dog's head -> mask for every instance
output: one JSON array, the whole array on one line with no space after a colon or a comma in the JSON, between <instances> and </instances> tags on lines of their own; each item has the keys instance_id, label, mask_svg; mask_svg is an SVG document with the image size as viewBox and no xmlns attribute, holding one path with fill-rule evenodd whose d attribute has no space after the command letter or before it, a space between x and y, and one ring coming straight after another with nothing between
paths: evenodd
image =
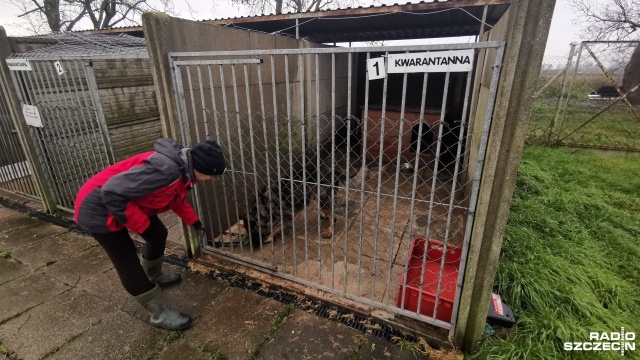
<instances>
[{"instance_id":1,"label":"dog's head","mask_svg":"<svg viewBox=\"0 0 640 360\"><path fill-rule=\"evenodd\" d=\"M260 246L260 236L262 232L258 223L250 215L244 214L240 216L240 217L243 222L243 225L247 233L247 236L249 236L253 247L256 248ZM263 239L268 235L263 233L262 237Z\"/></svg>"}]
</instances>

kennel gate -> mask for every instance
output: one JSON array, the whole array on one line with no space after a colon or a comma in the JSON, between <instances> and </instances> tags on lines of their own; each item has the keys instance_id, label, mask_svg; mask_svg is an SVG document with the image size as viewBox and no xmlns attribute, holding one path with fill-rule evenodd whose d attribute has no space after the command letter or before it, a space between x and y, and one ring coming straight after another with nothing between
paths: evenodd
<instances>
[{"instance_id":1,"label":"kennel gate","mask_svg":"<svg viewBox=\"0 0 640 360\"><path fill-rule=\"evenodd\" d=\"M31 69L26 71L10 71L14 85L24 111L24 105L37 109L42 124L28 124L29 131L34 141L38 157L43 167L46 179L52 190L58 208L73 212L75 195L85 181L91 176L114 162L114 157L100 103L92 61L78 58L51 58L39 57L27 59Z\"/></svg>"},{"instance_id":2,"label":"kennel gate","mask_svg":"<svg viewBox=\"0 0 640 360\"><path fill-rule=\"evenodd\" d=\"M228 164L227 174L212 182L197 184L193 198L209 234L200 242L205 252L380 309L420 320L453 331L455 324L466 259L504 47L500 41L465 44L356 48L314 48L236 51L181 52L169 54L181 136L186 146L207 139L217 139L224 149ZM365 60L408 53L471 49L477 58L482 49L496 50L484 121L467 133L472 71L452 73L389 74L380 80L369 80ZM329 239L321 236L328 223L311 204L297 214L280 239L254 248L240 220L265 187L278 189L273 196L272 210L260 216L272 233L283 220L282 212L295 206L286 193L300 189L302 183L302 199L332 185L336 192L331 198L331 212L337 222ZM330 182L306 177L308 168L329 169ZM460 119L448 119L446 113L452 103L461 106ZM434 104L427 87L439 87L440 98ZM420 136L432 132L428 150ZM404 162L415 170L408 174L400 171ZM414 117L409 116L409 99L414 99ZM453 101L449 94L459 94L458 102Z\"/></svg>"}]
</instances>

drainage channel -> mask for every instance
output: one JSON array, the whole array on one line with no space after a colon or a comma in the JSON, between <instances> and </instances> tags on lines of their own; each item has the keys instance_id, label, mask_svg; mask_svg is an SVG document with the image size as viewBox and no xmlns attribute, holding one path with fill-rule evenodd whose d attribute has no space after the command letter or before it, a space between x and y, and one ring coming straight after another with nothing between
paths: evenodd
<instances>
[{"instance_id":1,"label":"drainage channel","mask_svg":"<svg viewBox=\"0 0 640 360\"><path fill-rule=\"evenodd\" d=\"M228 272L210 270L205 276L209 279L227 283L231 286L255 293L264 297L272 299L287 305L291 304L304 311L313 313L317 316L343 324L351 328L387 341L396 344L401 340L414 343L418 340L415 336L394 328L384 322L314 300L262 283L256 282L240 275ZM25 214L33 218L67 228L75 232L86 234L73 220L65 217L48 214L34 210L22 204L0 197L0 206L8 208ZM165 255L165 262L189 271L189 259L175 254ZM142 244L135 242L138 253L142 252Z\"/></svg>"}]
</instances>

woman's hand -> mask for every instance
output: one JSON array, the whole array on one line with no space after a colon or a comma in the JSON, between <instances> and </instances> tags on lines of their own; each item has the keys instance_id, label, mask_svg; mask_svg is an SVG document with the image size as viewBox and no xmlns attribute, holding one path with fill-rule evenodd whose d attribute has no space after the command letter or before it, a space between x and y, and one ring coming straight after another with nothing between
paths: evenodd
<instances>
[{"instance_id":1,"label":"woman's hand","mask_svg":"<svg viewBox=\"0 0 640 360\"><path fill-rule=\"evenodd\" d=\"M206 230L202 225L201 221L199 220L198 220L192 225L199 239L203 240L206 239Z\"/></svg>"}]
</instances>

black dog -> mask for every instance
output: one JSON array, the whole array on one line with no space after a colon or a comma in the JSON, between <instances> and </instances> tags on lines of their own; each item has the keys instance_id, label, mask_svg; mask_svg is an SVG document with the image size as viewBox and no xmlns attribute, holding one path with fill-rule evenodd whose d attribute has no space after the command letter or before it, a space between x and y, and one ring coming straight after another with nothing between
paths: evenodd
<instances>
[{"instance_id":1,"label":"black dog","mask_svg":"<svg viewBox=\"0 0 640 360\"><path fill-rule=\"evenodd\" d=\"M266 185L262 187L250 206L249 211L241 216L245 228L250 236L252 246L259 247L261 238L263 244L271 243L282 235L283 227L289 226L296 214L312 204L316 203L322 219L329 219L329 227L322 232L322 238L332 238L335 220L331 210L331 205L336 193L335 187L346 182L347 176L343 173L337 173L322 164L319 168L313 157L308 159L306 167L293 170L293 178L286 167L281 173L281 180L274 182L270 188ZM318 193L318 182L320 185ZM273 233L270 232L273 226ZM304 181L306 174L306 184Z\"/></svg>"}]
</instances>

